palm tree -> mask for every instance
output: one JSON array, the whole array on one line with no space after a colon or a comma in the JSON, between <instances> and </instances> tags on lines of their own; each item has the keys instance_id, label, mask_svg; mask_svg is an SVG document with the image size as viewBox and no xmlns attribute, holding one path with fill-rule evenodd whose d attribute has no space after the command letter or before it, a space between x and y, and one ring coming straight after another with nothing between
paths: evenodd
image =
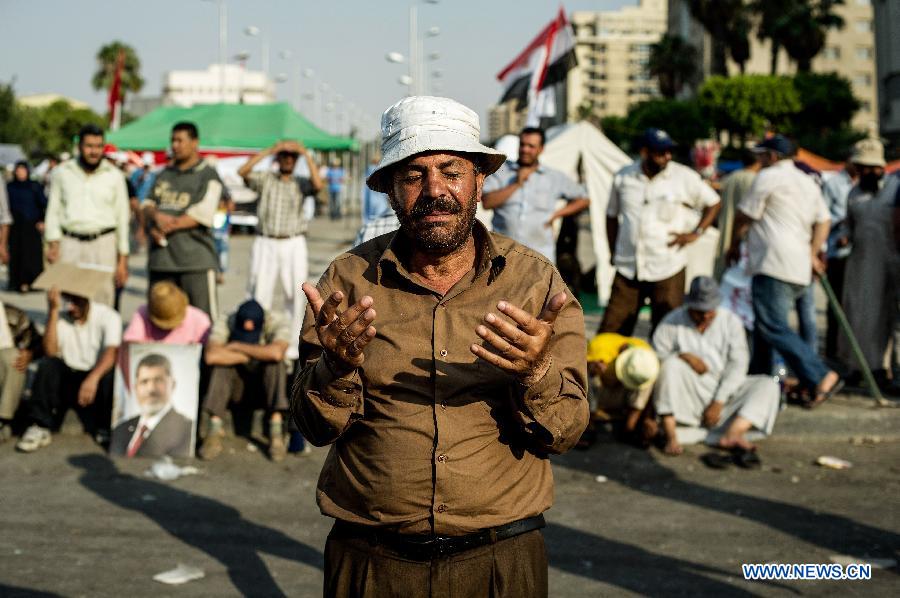
<instances>
[{"instance_id":1,"label":"palm tree","mask_svg":"<svg viewBox=\"0 0 900 598\"><path fill-rule=\"evenodd\" d=\"M121 91L123 100L127 92L137 92L143 87L144 81L140 74L140 61L135 51L131 46L119 41L114 41L101 47L96 56L98 67L92 78L92 85L95 90L108 89L112 86L114 75L120 51L124 53L124 63L121 75Z\"/></svg>"},{"instance_id":2,"label":"palm tree","mask_svg":"<svg viewBox=\"0 0 900 598\"><path fill-rule=\"evenodd\" d=\"M693 17L700 22L710 35L712 43L710 74L727 76L727 56L732 37L740 34L740 28L736 26L746 14L744 0L690 0L689 6Z\"/></svg>"},{"instance_id":3,"label":"palm tree","mask_svg":"<svg viewBox=\"0 0 900 598\"><path fill-rule=\"evenodd\" d=\"M758 38L771 40L772 46L771 73L776 74L778 53L782 47L796 63L799 72L810 72L812 60L824 47L827 34L830 29L841 29L844 25L844 19L835 12L835 8L845 4L844 0L752 0L751 9L760 16L760 24L757 32Z\"/></svg>"},{"instance_id":4,"label":"palm tree","mask_svg":"<svg viewBox=\"0 0 900 598\"><path fill-rule=\"evenodd\" d=\"M665 97L670 99L675 98L685 85L690 84L695 80L697 74L698 52L696 48L678 35L665 34L658 42L652 45L648 65L648 73L658 79L660 93Z\"/></svg>"}]
</instances>

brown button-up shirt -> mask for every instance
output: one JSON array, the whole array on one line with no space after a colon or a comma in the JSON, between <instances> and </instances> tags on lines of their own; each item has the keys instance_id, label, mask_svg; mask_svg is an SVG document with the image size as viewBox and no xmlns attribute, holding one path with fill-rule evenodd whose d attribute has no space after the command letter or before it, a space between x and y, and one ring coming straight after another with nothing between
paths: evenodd
<instances>
[{"instance_id":1,"label":"brown button-up shirt","mask_svg":"<svg viewBox=\"0 0 900 598\"><path fill-rule=\"evenodd\" d=\"M548 454L564 452L575 444L589 421L586 394L586 349L582 310L555 269L543 256L505 237L491 234L476 222L477 266L443 296L419 283L402 264L404 236L393 233L369 241L336 258L318 283L323 298L339 289L346 296L341 311L367 295L374 298L376 336L366 348L364 365L343 378L335 378L322 358L311 310L307 309L299 355L305 366L294 384L291 405L293 415L304 436L315 445L332 444L318 482L317 500L323 514L350 522L384 527L403 533L459 535L536 515L552 506L553 483ZM549 298L564 290L569 296L555 323L551 342L552 364L543 379L526 388L511 375L476 357L468 347L482 341L474 331L488 311L505 318L495 307L503 299L537 316Z\"/></svg>"}]
</instances>

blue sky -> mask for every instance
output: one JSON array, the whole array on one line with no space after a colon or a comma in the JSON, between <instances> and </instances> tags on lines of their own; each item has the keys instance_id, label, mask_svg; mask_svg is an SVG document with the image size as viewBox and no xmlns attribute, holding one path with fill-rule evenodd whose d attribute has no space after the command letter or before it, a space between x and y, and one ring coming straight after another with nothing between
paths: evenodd
<instances>
[{"instance_id":1,"label":"blue sky","mask_svg":"<svg viewBox=\"0 0 900 598\"><path fill-rule=\"evenodd\" d=\"M202 69L217 60L218 20L214 3L198 0L0 0L0 21L4 29L0 41L0 81L14 80L17 94L56 92L82 100L101 111L106 97L89 86L98 48L116 38L133 46L139 54L146 83L141 95L159 95L163 73L174 69ZM406 92L396 81L407 66L388 63L383 56L390 51L408 52L408 0L228 0L228 56L246 49L251 55L249 68L260 69L260 40L243 34L244 27L254 24L267 34L271 48L271 73L292 72L291 63L279 58L279 51L288 49L303 68L312 68L321 79L376 121L382 110ZM440 26L441 35L426 41L426 53L439 52L442 56L435 64L443 73L441 93L469 105L484 117L488 106L498 99L500 88L494 77L556 13L559 2L546 0L443 0L437 5L420 2L420 27ZM637 0L567 0L565 10L607 10L637 4ZM291 101L292 83L279 84L278 98Z\"/></svg>"}]
</instances>

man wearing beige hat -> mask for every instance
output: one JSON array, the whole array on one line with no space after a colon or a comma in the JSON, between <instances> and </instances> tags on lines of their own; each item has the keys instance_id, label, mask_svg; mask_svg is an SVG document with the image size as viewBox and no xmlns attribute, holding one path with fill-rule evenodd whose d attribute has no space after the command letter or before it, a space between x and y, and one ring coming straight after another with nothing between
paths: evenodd
<instances>
[{"instance_id":1,"label":"man wearing beige hat","mask_svg":"<svg viewBox=\"0 0 900 598\"><path fill-rule=\"evenodd\" d=\"M302 433L313 445L332 445L318 482L317 501L323 514L337 519L325 547L325 596L547 596L547 563L542 534L543 512L552 505L553 484L548 454L565 452L577 442L588 421L583 313L552 264L539 254L507 238L489 233L474 217L485 179L503 163L504 155L480 144L478 116L450 98L408 97L388 108L382 116L382 160L366 182L370 188L387 193L400 221L400 231L375 238L334 259L317 286L303 285L309 302L300 349L301 368L292 391L292 413Z\"/></svg>"},{"instance_id":2,"label":"man wearing beige hat","mask_svg":"<svg viewBox=\"0 0 900 598\"><path fill-rule=\"evenodd\" d=\"M884 356L890 344L895 321L900 279L900 255L893 240L892 225L893 200L899 186L896 177L884 180L885 166L883 145L878 138L868 138L856 143L852 158L860 177L848 196L847 215L845 233L849 252L842 296L843 307L869 366L881 384L887 387L887 373L884 367ZM837 341L838 359L855 370L857 365L846 337L840 334ZM894 363L900 349L894 347Z\"/></svg>"},{"instance_id":3,"label":"man wearing beige hat","mask_svg":"<svg viewBox=\"0 0 900 598\"><path fill-rule=\"evenodd\" d=\"M123 335L123 342L182 344L205 344L210 333L211 321L205 312L189 304L187 294L172 282L165 279L153 285L150 290L148 303L138 308L128 325Z\"/></svg>"},{"instance_id":4,"label":"man wearing beige hat","mask_svg":"<svg viewBox=\"0 0 900 598\"><path fill-rule=\"evenodd\" d=\"M720 305L721 294L715 281L711 277L699 276L693 280L684 305L669 313L655 330L652 341L662 366L653 392L656 412L661 416L666 440L665 453L675 456L683 452L677 433L677 425L709 428L707 443L751 454L755 448L744 435L752 429L767 436L772 431L779 408L779 388L771 376L747 376L749 350L742 322L738 316Z\"/></svg>"},{"instance_id":5,"label":"man wearing beige hat","mask_svg":"<svg viewBox=\"0 0 900 598\"><path fill-rule=\"evenodd\" d=\"M108 439L112 402L112 373L122 336L122 323L119 314L106 305L90 300L106 283L106 274L100 271L84 269L60 262L45 270L35 282L34 288L48 289L48 317L43 344L45 358L39 363L33 384L29 405L31 424L15 447L22 452L33 452L50 444L52 428L59 424L68 407L74 405L88 417L82 419L100 443Z\"/></svg>"}]
</instances>

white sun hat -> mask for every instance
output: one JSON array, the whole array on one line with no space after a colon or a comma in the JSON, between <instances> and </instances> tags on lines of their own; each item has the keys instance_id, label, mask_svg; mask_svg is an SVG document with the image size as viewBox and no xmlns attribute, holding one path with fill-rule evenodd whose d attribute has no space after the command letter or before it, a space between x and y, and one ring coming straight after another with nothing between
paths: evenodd
<instances>
[{"instance_id":1,"label":"white sun hat","mask_svg":"<svg viewBox=\"0 0 900 598\"><path fill-rule=\"evenodd\" d=\"M642 390L652 385L658 376L660 367L658 358L652 350L647 348L632 346L618 355L615 361L615 371L616 377L624 387L630 390Z\"/></svg>"},{"instance_id":2,"label":"white sun hat","mask_svg":"<svg viewBox=\"0 0 900 598\"><path fill-rule=\"evenodd\" d=\"M382 157L376 169L367 179L368 188L378 192L389 192L389 186L382 175L384 169L417 154L430 151L448 151L478 154L483 157L481 165L486 176L496 171L506 160L505 154L480 143L480 125L477 113L465 106L449 98L428 96L412 96L402 99L383 112L381 121L382 139Z\"/></svg>"}]
</instances>

